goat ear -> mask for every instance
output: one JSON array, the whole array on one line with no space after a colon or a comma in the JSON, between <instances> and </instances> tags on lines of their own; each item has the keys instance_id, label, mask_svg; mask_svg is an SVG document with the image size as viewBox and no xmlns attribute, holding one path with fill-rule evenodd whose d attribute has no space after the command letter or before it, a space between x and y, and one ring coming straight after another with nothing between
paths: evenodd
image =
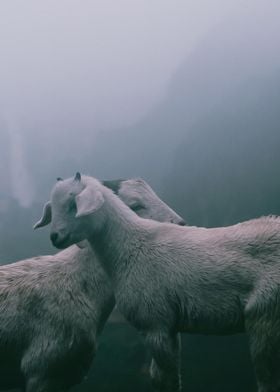
<instances>
[{"instance_id":1,"label":"goat ear","mask_svg":"<svg viewBox=\"0 0 280 392\"><path fill-rule=\"evenodd\" d=\"M51 203L49 200L45 205L43 209L43 214L41 218L33 227L33 229L35 229L48 225L51 221L52 216L51 207Z\"/></svg>"},{"instance_id":2,"label":"goat ear","mask_svg":"<svg viewBox=\"0 0 280 392\"><path fill-rule=\"evenodd\" d=\"M76 202L77 210L76 217L79 217L88 215L98 210L103 205L104 201L103 195L102 194L99 190L95 190L88 186L81 192L81 193L76 196Z\"/></svg>"},{"instance_id":3,"label":"goat ear","mask_svg":"<svg viewBox=\"0 0 280 392\"><path fill-rule=\"evenodd\" d=\"M81 249L86 248L88 245L88 241L86 240L82 240L84 241L81 241L77 243L76 244L77 247Z\"/></svg>"},{"instance_id":4,"label":"goat ear","mask_svg":"<svg viewBox=\"0 0 280 392\"><path fill-rule=\"evenodd\" d=\"M102 184L113 191L114 193L118 195L119 191L120 188L123 181L126 181L123 179L119 179L115 180L106 180L102 181Z\"/></svg>"},{"instance_id":5,"label":"goat ear","mask_svg":"<svg viewBox=\"0 0 280 392\"><path fill-rule=\"evenodd\" d=\"M81 174L78 172L77 172L74 178L74 181L80 182L81 180Z\"/></svg>"}]
</instances>

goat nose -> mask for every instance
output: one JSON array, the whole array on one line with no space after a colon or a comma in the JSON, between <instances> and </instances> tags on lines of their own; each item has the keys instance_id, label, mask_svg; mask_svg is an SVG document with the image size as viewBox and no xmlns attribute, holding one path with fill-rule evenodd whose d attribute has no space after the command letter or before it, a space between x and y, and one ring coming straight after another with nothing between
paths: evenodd
<instances>
[{"instance_id":1,"label":"goat nose","mask_svg":"<svg viewBox=\"0 0 280 392\"><path fill-rule=\"evenodd\" d=\"M57 241L58 237L58 233L57 232L53 232L52 234L51 232L50 238L53 244L54 243Z\"/></svg>"},{"instance_id":2,"label":"goat nose","mask_svg":"<svg viewBox=\"0 0 280 392\"><path fill-rule=\"evenodd\" d=\"M186 222L182 219L181 221L180 219L179 225L184 226L186 225Z\"/></svg>"}]
</instances>

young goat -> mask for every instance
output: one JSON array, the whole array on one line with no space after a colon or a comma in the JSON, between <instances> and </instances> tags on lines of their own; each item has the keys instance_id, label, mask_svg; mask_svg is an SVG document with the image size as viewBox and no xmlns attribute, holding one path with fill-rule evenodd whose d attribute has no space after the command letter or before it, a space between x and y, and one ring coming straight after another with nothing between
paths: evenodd
<instances>
[{"instance_id":1,"label":"young goat","mask_svg":"<svg viewBox=\"0 0 280 392\"><path fill-rule=\"evenodd\" d=\"M130 323L144 334L153 356L151 374L155 387L160 391L179 391L181 388L178 332L224 335L246 331L249 335L251 352L256 372L259 392L280 392L280 219L276 217L264 217L228 227L210 229L193 227L184 227L142 219L134 214L123 202L97 180L77 173L75 177L56 184L51 195L51 202L53 214L51 225L51 240L56 247L63 248L86 238L98 256L100 261L112 280L116 301L120 310Z\"/></svg>"},{"instance_id":2,"label":"young goat","mask_svg":"<svg viewBox=\"0 0 280 392\"><path fill-rule=\"evenodd\" d=\"M66 391L73 385L80 382L88 370L96 350L96 340L115 304L110 281L91 249L87 246L81 250L75 245L55 255L36 257L0 267L0 390L20 386L25 392L49 392ZM141 215L182 223L182 219L163 202L143 180L106 181L106 185L114 188L116 192L121 191L121 196L134 205L141 204ZM51 209L48 205L41 221L35 227L42 227L51 220Z\"/></svg>"}]
</instances>

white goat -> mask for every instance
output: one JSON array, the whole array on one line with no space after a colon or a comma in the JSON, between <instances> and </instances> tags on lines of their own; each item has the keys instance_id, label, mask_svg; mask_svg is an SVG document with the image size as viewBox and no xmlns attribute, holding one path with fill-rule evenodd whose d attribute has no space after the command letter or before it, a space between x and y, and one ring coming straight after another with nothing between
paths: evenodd
<instances>
[{"instance_id":1,"label":"white goat","mask_svg":"<svg viewBox=\"0 0 280 392\"><path fill-rule=\"evenodd\" d=\"M115 304L111 286L105 273L95 260L93 253L88 247L80 249L75 245L53 256L40 256L0 267L0 342L1 356L0 369L1 373L0 384L1 390L13 387L18 387L27 392L64 391L82 380L88 369L95 353L96 335L102 330L103 326Z\"/></svg>"},{"instance_id":2,"label":"white goat","mask_svg":"<svg viewBox=\"0 0 280 392\"><path fill-rule=\"evenodd\" d=\"M157 389L161 391L180 391L179 349L178 332L184 332L206 334L231 334L246 331L249 335L252 358L255 366L259 392L280 392L280 217L265 217L228 227L211 229L192 227L184 227L142 219L134 214L121 200L94 178L81 176L78 172L75 177L56 184L52 192L51 201L53 215L51 225L51 240L56 247L61 248L87 238L113 282L116 301L121 312L133 325L145 335L153 357L151 368L151 375Z\"/></svg>"},{"instance_id":3,"label":"white goat","mask_svg":"<svg viewBox=\"0 0 280 392\"><path fill-rule=\"evenodd\" d=\"M18 387L27 392L47 392L66 391L73 385L80 382L88 370L96 350L96 340L115 304L111 283L90 247L80 249L75 245L55 255L36 257L0 267L0 390L14 387ZM157 196L143 180L106 181L106 185L122 191L121 197L125 197L135 204L141 202L141 211L143 215L182 223L182 219L165 204ZM43 217L36 227L44 226L51 220L51 207L47 206Z\"/></svg>"}]
</instances>

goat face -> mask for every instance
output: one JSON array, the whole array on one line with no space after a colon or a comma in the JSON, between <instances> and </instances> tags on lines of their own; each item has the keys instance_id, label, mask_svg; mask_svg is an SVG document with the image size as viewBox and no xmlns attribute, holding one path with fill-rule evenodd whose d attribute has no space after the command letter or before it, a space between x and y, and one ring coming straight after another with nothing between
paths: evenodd
<instances>
[{"instance_id":1,"label":"goat face","mask_svg":"<svg viewBox=\"0 0 280 392\"><path fill-rule=\"evenodd\" d=\"M89 219L89 215L95 212L95 218L97 218L98 212L104 201L102 192L98 190L99 186L89 187L84 181L78 172L74 179L62 180L60 177L51 194L51 202L46 203L41 220L33 228L39 228L51 223L51 240L54 246L59 248L63 248L80 241L86 238L87 225L90 221L91 227L94 223L97 227L102 220L101 213L98 219ZM151 187L142 179L136 179L103 181L103 185L111 189L128 206L138 215L143 218L153 219L162 222L169 222L181 225L185 225L185 221L157 196Z\"/></svg>"},{"instance_id":2,"label":"goat face","mask_svg":"<svg viewBox=\"0 0 280 392\"><path fill-rule=\"evenodd\" d=\"M94 189L85 185L82 180L81 176L78 172L75 177L65 180L61 180L57 182L51 194L51 201L45 205L42 218L34 227L35 228L43 227L49 223L51 223L50 238L54 246L60 249L65 248L73 244L86 239L87 227L87 217L101 207L104 201L102 194L98 189L94 190Z\"/></svg>"},{"instance_id":3,"label":"goat face","mask_svg":"<svg viewBox=\"0 0 280 392\"><path fill-rule=\"evenodd\" d=\"M167 204L162 201L144 179L139 178L133 179L121 180L104 181L103 184L113 190L126 205L128 206L139 216L146 219L152 219L161 222L168 222L180 225L184 225L186 224L183 218L170 208Z\"/></svg>"}]
</instances>

